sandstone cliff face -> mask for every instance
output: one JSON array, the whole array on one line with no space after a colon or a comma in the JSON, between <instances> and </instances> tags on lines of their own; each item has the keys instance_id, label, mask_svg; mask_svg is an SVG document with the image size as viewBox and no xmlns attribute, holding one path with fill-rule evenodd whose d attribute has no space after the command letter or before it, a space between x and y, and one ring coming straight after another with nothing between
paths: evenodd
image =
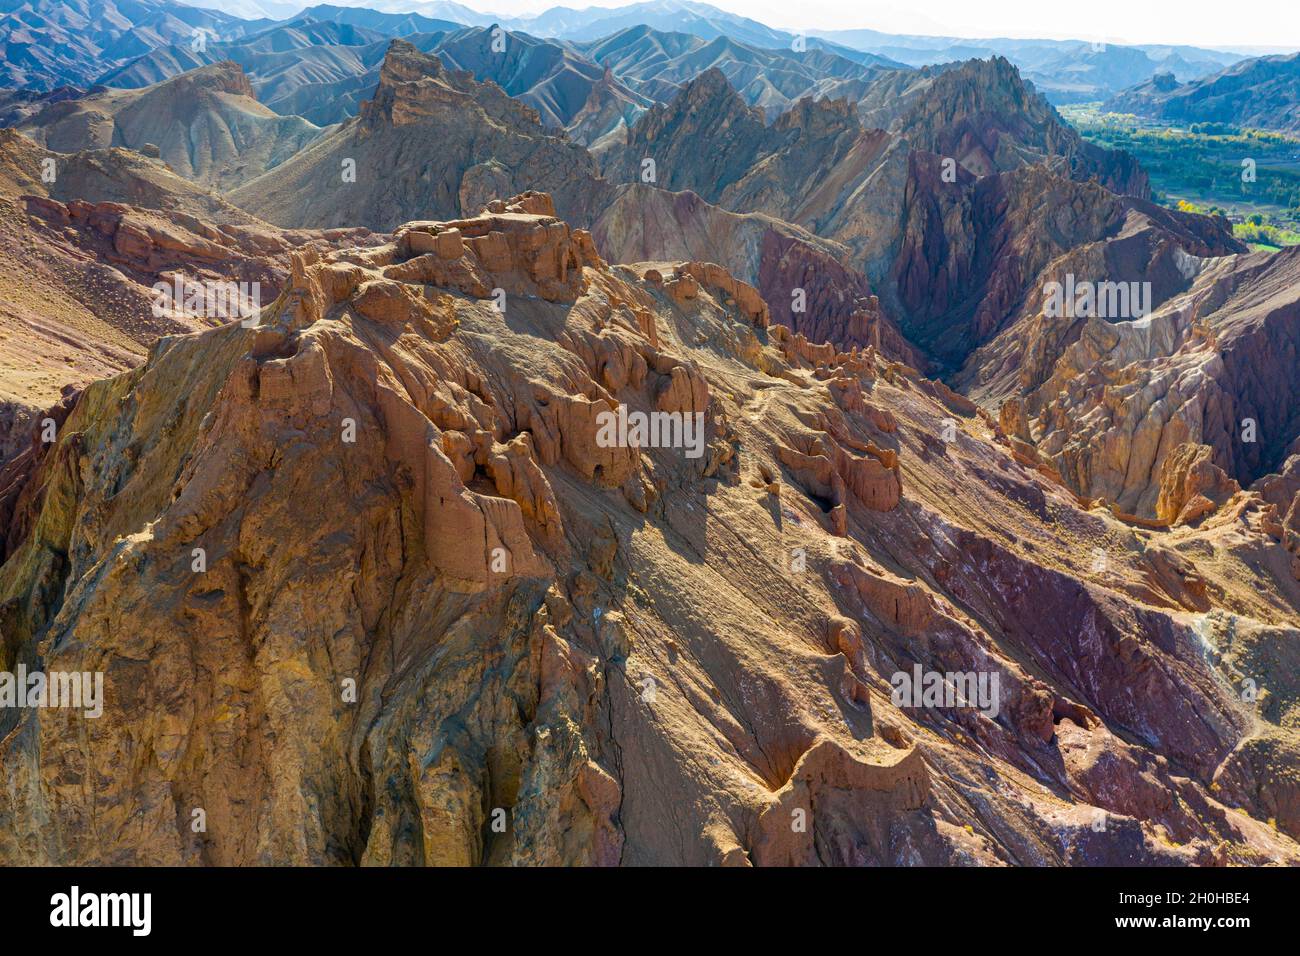
<instances>
[{"instance_id":1,"label":"sandstone cliff face","mask_svg":"<svg viewBox=\"0 0 1300 956\"><path fill-rule=\"evenodd\" d=\"M229 194L234 202L285 228L364 226L386 232L407 221L430 216L449 218L476 212L490 199L534 188L552 193L560 211L574 221L588 224L604 203L607 189L596 174L594 162L584 147L548 133L534 109L513 99L493 83L477 83L471 73L444 69L439 60L398 39L389 44L373 99L362 104L359 115L283 163Z\"/></svg>"},{"instance_id":2,"label":"sandstone cliff face","mask_svg":"<svg viewBox=\"0 0 1300 956\"><path fill-rule=\"evenodd\" d=\"M1043 164L979 178L960 176L946 183L936 156L912 154L905 205L908 216L894 268L901 329L942 368L960 367L950 380L959 391L1001 415L1001 427L1025 461L1039 461L1086 501L1101 500L1121 515L1165 526L1198 521L1229 502L1240 489L1281 464L1300 431L1293 408L1295 376L1288 369L1295 352L1291 256L1246 258L1224 220L1181 214L1067 178ZM1121 287L1131 302L1122 315L1076 316L1049 307L1049 288L1068 284L1097 289Z\"/></svg>"},{"instance_id":3,"label":"sandstone cliff face","mask_svg":"<svg viewBox=\"0 0 1300 956\"><path fill-rule=\"evenodd\" d=\"M161 340L141 368L93 385L61 408L57 443L34 446L0 476L7 532L0 578L1 664L104 672L107 704L97 721L58 711L5 711L0 726L0 861L118 863L983 864L1299 862L1293 797L1268 748L1294 745L1289 721L1300 687L1262 651L1295 638L1296 582L1262 574L1245 586L1231 564L1198 561L1208 545L1243 561L1280 552L1264 530L1189 529L1174 542L1090 510L1038 470L1022 466L970 403L870 348L846 352L774 325L757 290L709 262L607 266L588 235L556 218L550 197L528 193L459 220L407 222L381 247L339 236L333 249L296 250L284 291L261 329L230 327ZM998 710L896 705L890 675L912 669L996 673ZM600 442L598 414L618 410L703 415L700 451ZM1270 688L1265 707L1244 704L1231 687L1245 675Z\"/></svg>"}]
</instances>

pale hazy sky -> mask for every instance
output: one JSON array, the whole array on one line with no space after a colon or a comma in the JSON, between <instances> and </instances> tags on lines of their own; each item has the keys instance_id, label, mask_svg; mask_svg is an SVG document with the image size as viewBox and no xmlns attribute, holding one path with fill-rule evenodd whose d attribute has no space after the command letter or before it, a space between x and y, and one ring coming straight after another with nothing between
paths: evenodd
<instances>
[{"instance_id":1,"label":"pale hazy sky","mask_svg":"<svg viewBox=\"0 0 1300 956\"><path fill-rule=\"evenodd\" d=\"M975 37L1000 36L1085 39L1137 43L1176 43L1206 46L1243 45L1300 48L1300 3L1295 0L1246 0L1240 3L1223 0L952 0L906 0L887 3L866 0L711 0L713 6L751 17L772 26L798 30L871 28L889 32ZM576 8L623 5L624 0L467 0L471 8L511 15L532 15L557 4Z\"/></svg>"}]
</instances>

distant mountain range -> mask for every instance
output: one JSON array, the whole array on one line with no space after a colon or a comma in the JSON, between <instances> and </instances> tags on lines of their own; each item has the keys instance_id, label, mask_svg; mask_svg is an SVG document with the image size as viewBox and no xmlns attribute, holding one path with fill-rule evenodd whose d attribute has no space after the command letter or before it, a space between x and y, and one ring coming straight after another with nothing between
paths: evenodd
<instances>
[{"instance_id":1,"label":"distant mountain range","mask_svg":"<svg viewBox=\"0 0 1300 956\"><path fill-rule=\"evenodd\" d=\"M1233 126L1300 132L1300 53L1288 56L1271 56L1243 61L1211 76L1183 83L1174 75L1162 74L1112 97L1104 106L1108 110L1179 123L1225 123Z\"/></svg>"},{"instance_id":2,"label":"distant mountain range","mask_svg":"<svg viewBox=\"0 0 1300 956\"><path fill-rule=\"evenodd\" d=\"M691 0L654 0L612 8L576 9L558 6L532 17L499 17L454 3L411 0L349 0L333 5L310 5L269 0L231 0L225 13L182 5L171 0L146 0L118 5L117 0L0 0L0 48L5 51L0 86L48 90L63 85L81 86L126 67L155 49L190 45L195 29L209 31L209 42L227 43L287 24L329 20L392 38L492 26L537 38L567 41L580 49L643 26L661 33L685 34L703 41L816 58L830 55L867 67L917 67L1002 55L1054 103L1100 100L1166 72L1182 83L1210 75L1243 59L1241 54L1184 46L1094 44L1082 41L999 39L986 40L896 35L865 29L811 32L807 38ZM774 82L769 90L743 89L751 84L734 69L727 74L755 104L784 106L795 95L790 89L807 84ZM713 49L696 47L669 52L668 58L687 57L663 70L668 76L697 65ZM177 64L190 69L201 61L177 58ZM834 79L844 79L845 67L829 70ZM152 73L149 82L155 82L165 74Z\"/></svg>"},{"instance_id":3,"label":"distant mountain range","mask_svg":"<svg viewBox=\"0 0 1300 956\"><path fill-rule=\"evenodd\" d=\"M338 10L339 19L321 22L299 19L248 39L211 45L199 53L182 44L160 48L100 79L105 86L141 88L192 69L225 60L237 62L246 73L259 101L280 114L301 116L321 127L339 123L357 114L359 103L371 95L378 84L380 67L391 37L403 38L422 51L436 54L449 69L470 71L479 81L492 80L509 94L536 108L544 125L567 130L573 138L585 144L631 122L654 101L613 77L604 67L564 44L515 33L506 34L506 50L501 56L492 52L493 35L488 28L450 25L450 29L424 30L442 21L404 18L375 23L389 34L351 24L352 11Z\"/></svg>"},{"instance_id":4,"label":"distant mountain range","mask_svg":"<svg viewBox=\"0 0 1300 956\"><path fill-rule=\"evenodd\" d=\"M873 51L916 67L971 58L1005 57L1053 103L1088 102L1166 71L1183 79L1194 79L1242 59L1234 54L1189 47L1153 46L1130 46L1081 42L1002 39L978 41L921 37L892 37L867 31L834 34L837 41Z\"/></svg>"},{"instance_id":5,"label":"distant mountain range","mask_svg":"<svg viewBox=\"0 0 1300 956\"><path fill-rule=\"evenodd\" d=\"M243 67L260 101L278 113L299 115L320 126L341 122L356 113L359 102L372 94L389 38L402 37L424 52L436 53L449 68L470 70L479 81L490 80L537 109L545 126L566 129L574 139L590 146L634 121L649 105L671 99L682 86L709 68L718 68L751 105L764 107L774 117L804 97L846 97L856 101L883 70L911 68L863 53L853 60L817 47L801 52L757 48L726 37L707 40L691 34L661 32L641 24L593 42L550 40L507 30L503 55L494 54L491 27L464 27L428 18L322 5L314 7L285 24L229 42L214 42L195 52L187 42L161 47L97 79L101 85L129 88L144 87L207 64L229 59Z\"/></svg>"},{"instance_id":6,"label":"distant mountain range","mask_svg":"<svg viewBox=\"0 0 1300 956\"><path fill-rule=\"evenodd\" d=\"M812 47L798 53L787 47L763 48L722 35L711 39L685 32L666 32L641 24L595 41L570 44L656 101L672 97L680 87L709 68L717 68L751 105L782 112L804 96L859 98L872 79L885 69L907 69L906 65L870 54L845 56L826 48Z\"/></svg>"},{"instance_id":7,"label":"distant mountain range","mask_svg":"<svg viewBox=\"0 0 1300 956\"><path fill-rule=\"evenodd\" d=\"M247 20L221 12L189 6L166 0L0 0L0 87L47 90L63 85L83 86L113 66L126 63L158 47L179 42L189 43L198 30L207 38L233 39L268 27L270 20Z\"/></svg>"},{"instance_id":8,"label":"distant mountain range","mask_svg":"<svg viewBox=\"0 0 1300 956\"><path fill-rule=\"evenodd\" d=\"M897 35L866 29L811 31L805 41L809 48L823 48L850 58L862 53L914 67L1003 55L1053 102L1064 103L1096 100L1162 72L1173 72L1181 81L1203 76L1244 58L1240 54L1186 46L1097 44L1085 41L1029 40L1006 38L973 40L956 37ZM469 10L455 3L408 0L343 0L344 5L366 6L389 12L407 11L479 25L497 25L538 36L581 41L601 38L640 24L660 31L686 33L708 40L724 37L756 47L790 49L797 35L693 0L649 0L620 7L579 9L558 6L533 17L503 18Z\"/></svg>"}]
</instances>

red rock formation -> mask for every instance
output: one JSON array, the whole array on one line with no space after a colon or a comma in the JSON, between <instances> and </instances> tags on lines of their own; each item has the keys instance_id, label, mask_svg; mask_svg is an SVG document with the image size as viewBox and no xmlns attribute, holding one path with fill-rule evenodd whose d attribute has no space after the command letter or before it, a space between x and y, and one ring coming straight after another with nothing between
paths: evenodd
<instances>
[{"instance_id":1,"label":"red rock formation","mask_svg":"<svg viewBox=\"0 0 1300 956\"><path fill-rule=\"evenodd\" d=\"M1075 497L1002 447L990 415L871 348L846 352L772 324L759 292L714 263L607 266L586 234L555 218L550 198L525 194L458 221L408 223L379 246L343 234L293 250L283 292L255 330L234 325L163 341L142 368L92 385L65 408L57 436L0 476L8 553L0 571L3 664L104 672L108 706L99 720L29 710L4 718L1 858L8 862L683 864L1295 863L1293 795L1268 740L1294 745L1285 718L1300 689L1270 654L1293 638L1300 583L1262 572L1246 583L1234 572L1248 556L1277 564L1276 505L1259 495L1258 519L1164 536L1081 506ZM703 416L702 449L600 440L602 411ZM895 697L894 678L915 670L982 677L993 698L924 704ZM1239 698L1231 685L1249 676L1268 690L1261 704ZM1186 564L1209 546L1236 553L1235 562ZM76 767L95 775L95 791L63 785ZM699 839L663 840L671 820ZM206 834L183 824L203 808Z\"/></svg>"}]
</instances>

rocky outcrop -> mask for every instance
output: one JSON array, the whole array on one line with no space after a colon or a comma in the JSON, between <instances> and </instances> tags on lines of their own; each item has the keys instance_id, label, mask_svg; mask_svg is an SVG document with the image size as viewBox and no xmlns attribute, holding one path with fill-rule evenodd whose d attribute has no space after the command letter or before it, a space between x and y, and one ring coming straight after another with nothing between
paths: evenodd
<instances>
[{"instance_id":1,"label":"rocky outcrop","mask_svg":"<svg viewBox=\"0 0 1300 956\"><path fill-rule=\"evenodd\" d=\"M1150 194L1149 179L1134 157L1121 150L1107 150L1085 142L1031 86L1027 86L1015 66L1001 56L884 75L866 91L858 108L865 123L903 135L914 148L952 159L978 177L1009 171L1027 164L1047 162L1078 181L1095 180L1114 193L1146 199Z\"/></svg>"},{"instance_id":2,"label":"rocky outcrop","mask_svg":"<svg viewBox=\"0 0 1300 956\"><path fill-rule=\"evenodd\" d=\"M385 273L402 282L422 282L459 290L477 298L491 298L497 288L508 294L524 294L550 301L573 300L584 290L583 267L601 264L589 234L582 230L570 231L568 225L556 219L552 199L544 193L526 193L508 202L494 201L476 218L446 222L412 222L399 229L393 239L403 261ZM396 321L405 317L403 307L392 311ZM394 290L394 301L404 301Z\"/></svg>"},{"instance_id":3,"label":"rocky outcrop","mask_svg":"<svg viewBox=\"0 0 1300 956\"><path fill-rule=\"evenodd\" d=\"M969 864L1295 862L1300 848L1258 818L1291 799L1267 760L1232 769L1255 735L1255 715L1226 690L1202 642L1229 647L1228 631L1195 632L1176 599L1155 607L1148 572L1120 553L1108 578L1089 568L1090 545L1135 535L1109 513L1085 511L1040 473L1020 468L961 399L869 348L845 352L773 325L759 292L714 263L607 266L586 234L556 218L551 198L533 193L493 203L477 217L408 223L377 246L347 236L293 250L285 289L258 328L229 327L164 339L141 368L92 385L57 412L57 441L34 443L0 475L0 514L6 522L3 665L104 673L103 717L11 709L3 715L0 858L8 862L447 864ZM1252 616L1271 647L1300 597L1267 577L1249 584L1207 565L1199 593L1162 591ZM994 695L932 702L897 697L897 675L914 670L996 675ZM699 417L698 445L683 427L635 439L606 425L636 413ZM1263 658L1231 658L1271 690L1265 721L1279 720L1297 690ZM1266 530L1246 527L1228 547L1276 548ZM94 770L95 791L63 784L74 765ZM662 840L670 820L687 821L694 840Z\"/></svg>"},{"instance_id":4,"label":"rocky outcrop","mask_svg":"<svg viewBox=\"0 0 1300 956\"><path fill-rule=\"evenodd\" d=\"M1028 430L1039 451L1055 463L1066 483L1085 498L1106 500L1122 513L1171 525L1191 524L1215 512L1240 490L1281 468L1300 436L1293 377L1287 372L1297 351L1295 273L1298 260L1292 253L1208 258L1187 255L1175 244L1171 256L1188 272L1187 289L1168 298L1148 316L1132 320L1032 318L986 351L1010 354L1012 340L1034 342L1015 381L1023 398ZM1055 354L1049 344L1054 339L1071 342ZM988 368L1003 360L984 354L979 356ZM1038 368L1051 369L1045 380Z\"/></svg>"},{"instance_id":5,"label":"rocky outcrop","mask_svg":"<svg viewBox=\"0 0 1300 956\"><path fill-rule=\"evenodd\" d=\"M1292 563L1292 569L1300 581L1300 453L1287 458L1278 471L1259 479L1252 487L1265 502L1263 527L1296 556Z\"/></svg>"},{"instance_id":6,"label":"rocky outcrop","mask_svg":"<svg viewBox=\"0 0 1300 956\"><path fill-rule=\"evenodd\" d=\"M672 193L633 183L623 188L592 229L597 245L610 261L625 262L711 259L757 288L770 309L772 320L815 342L833 342L844 348L872 346L880 353L918 367L925 363L888 317L865 277L843 264L850 254L845 247L768 216L737 214L707 203L692 192Z\"/></svg>"},{"instance_id":7,"label":"rocky outcrop","mask_svg":"<svg viewBox=\"0 0 1300 956\"><path fill-rule=\"evenodd\" d=\"M703 379L652 347L634 316L656 301L608 272L586 237L553 218L550 197L526 194L470 220L407 226L387 245L323 259L311 248L295 253L289 284L262 326L167 341L142 370L96 386L80 399L57 447L43 446L13 501L11 528L33 529L25 515L39 514L75 557L57 570L29 560L34 539L17 545L11 572L80 579L90 552L109 528L152 510L151 529L112 560L140 588L159 588L180 602L170 634L135 628L130 643L163 670L177 669L166 701L133 696L127 645L99 646L116 704L94 733L96 754L114 754L154 711L150 766L104 765L102 771L158 809L183 790L202 803L213 838L183 836L150 810L136 835L72 837L81 808L57 812L69 858L162 860L468 863L503 852L520 860L617 863L622 838L609 821L618 806L619 781L583 754L597 747L590 708L604 678L577 641L565 572L572 548L552 481L562 472L600 489L637 480L632 498L646 496L639 448L601 445L594 415L638 395L654 409L712 412ZM500 631L502 657L454 667L459 691L429 670L428 651L453 645L429 631L426 614L443 599L519 622ZM327 518L310 537L293 534L295 485L307 478L325 513L368 486L352 532L334 538ZM375 773L405 780L397 804L353 760L341 719L361 731L374 717L387 744L359 759ZM35 642L13 652L59 656L89 642L106 590L37 651ZM483 708L486 724L453 743L418 742L435 728L428 708ZM65 488L79 500L65 512L63 493L44 490L82 448L95 457L90 484ZM58 598L43 590L23 624L48 629ZM495 805L509 809L510 828L495 848L483 840ZM398 704L374 710L382 684L413 682ZM340 601L335 574L351 564L359 573L354 596ZM647 450L670 468L696 468L680 449ZM509 353L541 333L551 343L525 363ZM285 845L256 836L274 820L299 834ZM256 632L270 639L260 664L237 649ZM366 662L378 639L398 655L368 675ZM404 599L382 589L407 573L422 579ZM300 700L296 716L262 704L284 692ZM263 756L226 746L232 722ZM32 781L69 756L52 742ZM242 491L269 467L277 477L241 505ZM563 740L528 730L534 720L577 733ZM240 688L266 665L272 683L248 695ZM251 787L263 794L252 817L237 811ZM193 672L185 665L197 651L220 670ZM132 488L126 510L109 503L119 482ZM507 297L474 304L475 282ZM201 750L212 756L211 773L189 774ZM159 382L159 405L144 401L144 382ZM15 759L29 737L20 732L5 742ZM336 456L348 464L328 477L317 469ZM530 791L542 797L535 816L519 801ZM677 399L680 381L693 381L685 409ZM533 332L509 334L506 323L525 323ZM279 623L286 612L299 618L289 632ZM741 294L733 279L704 276ZM140 820L134 797L120 810ZM436 746L437 756L415 759L424 746ZM132 432L145 441L127 451Z\"/></svg>"},{"instance_id":8,"label":"rocky outcrop","mask_svg":"<svg viewBox=\"0 0 1300 956\"><path fill-rule=\"evenodd\" d=\"M747 106L719 69L707 69L685 85L669 104L656 105L643 114L629 130L624 144L603 156L603 173L614 182L651 184L674 192L689 189L715 204L727 187L742 177L785 136L766 125L763 110ZM709 148L699 148L706 141Z\"/></svg>"},{"instance_id":9,"label":"rocky outcrop","mask_svg":"<svg viewBox=\"0 0 1300 956\"><path fill-rule=\"evenodd\" d=\"M5 329L6 368L0 369L0 399L8 409L0 435L14 436L13 428L27 423L67 391L138 365L159 336L188 332L246 318L257 304L269 305L281 291L289 274L290 252L346 238L360 245L381 241L358 229L328 235L304 231L283 232L241 213L230 221L208 219L184 200L198 192L191 187L172 204L165 188L159 197L170 210L147 209L114 201L59 200L40 193L0 198L0 290L11 320ZM72 187L60 176L59 196ZM109 182L130 183L129 177L120 176ZM6 436L0 444L13 451Z\"/></svg>"},{"instance_id":10,"label":"rocky outcrop","mask_svg":"<svg viewBox=\"0 0 1300 956\"><path fill-rule=\"evenodd\" d=\"M493 83L478 83L470 72L447 70L438 59L404 41L395 39L389 46L372 99L361 104L359 115L326 135L316 143L231 193L233 202L285 227L336 227L362 225L385 232L411 220L472 215L491 199L535 189L551 193L561 214L577 224L589 224L607 200L607 189L585 148L548 132L535 109L514 99Z\"/></svg>"},{"instance_id":11,"label":"rocky outcrop","mask_svg":"<svg viewBox=\"0 0 1300 956\"><path fill-rule=\"evenodd\" d=\"M1160 471L1160 486L1155 508L1155 520L1171 525L1187 524L1198 520L1214 511L1239 491L1239 485L1228 477L1212 460L1212 451L1207 447L1186 443L1176 447Z\"/></svg>"},{"instance_id":12,"label":"rocky outcrop","mask_svg":"<svg viewBox=\"0 0 1300 956\"><path fill-rule=\"evenodd\" d=\"M848 498L850 494L869 510L889 511L897 507L902 496L902 486L897 455L895 451L852 437L841 416L831 412L822 419L825 430L793 436L790 445L778 447L778 458L794 479L794 484L819 503L828 514L832 530L838 535L846 535L848 526ZM854 381L852 373L831 379L834 385Z\"/></svg>"},{"instance_id":13,"label":"rocky outcrop","mask_svg":"<svg viewBox=\"0 0 1300 956\"><path fill-rule=\"evenodd\" d=\"M946 184L939 158L915 153L910 160L901 247L891 271L907 318L901 323L908 336L947 366L967 365L956 380L962 390L1001 399L1010 393L1005 382L1016 374L1042 377L1041 349L1051 353L1071 335L1072 325L1055 319L1030 332L1016 322L1042 308L1049 282L1063 284L1069 274L1079 283L1150 282L1153 307L1189 287L1188 256L1209 257L1243 251L1225 221L1170 212L1140 200L1118 196L1093 183L1078 183L1040 164L982 178L960 177ZM970 354L1001 333L1004 338L975 356Z\"/></svg>"},{"instance_id":14,"label":"rocky outcrop","mask_svg":"<svg viewBox=\"0 0 1300 956\"><path fill-rule=\"evenodd\" d=\"M803 755L784 788L775 794L775 802L764 810L758 819L759 835L752 860L759 866L792 866L825 865L845 866L949 864L958 851L938 851L933 840L925 839L926 819L923 810L930 795L929 771L917 750L898 751L881 746L883 753L871 756L860 755L831 740L820 740ZM808 826L797 825L813 805L821 809ZM914 840L921 848L908 853L899 846L912 846Z\"/></svg>"}]
</instances>

